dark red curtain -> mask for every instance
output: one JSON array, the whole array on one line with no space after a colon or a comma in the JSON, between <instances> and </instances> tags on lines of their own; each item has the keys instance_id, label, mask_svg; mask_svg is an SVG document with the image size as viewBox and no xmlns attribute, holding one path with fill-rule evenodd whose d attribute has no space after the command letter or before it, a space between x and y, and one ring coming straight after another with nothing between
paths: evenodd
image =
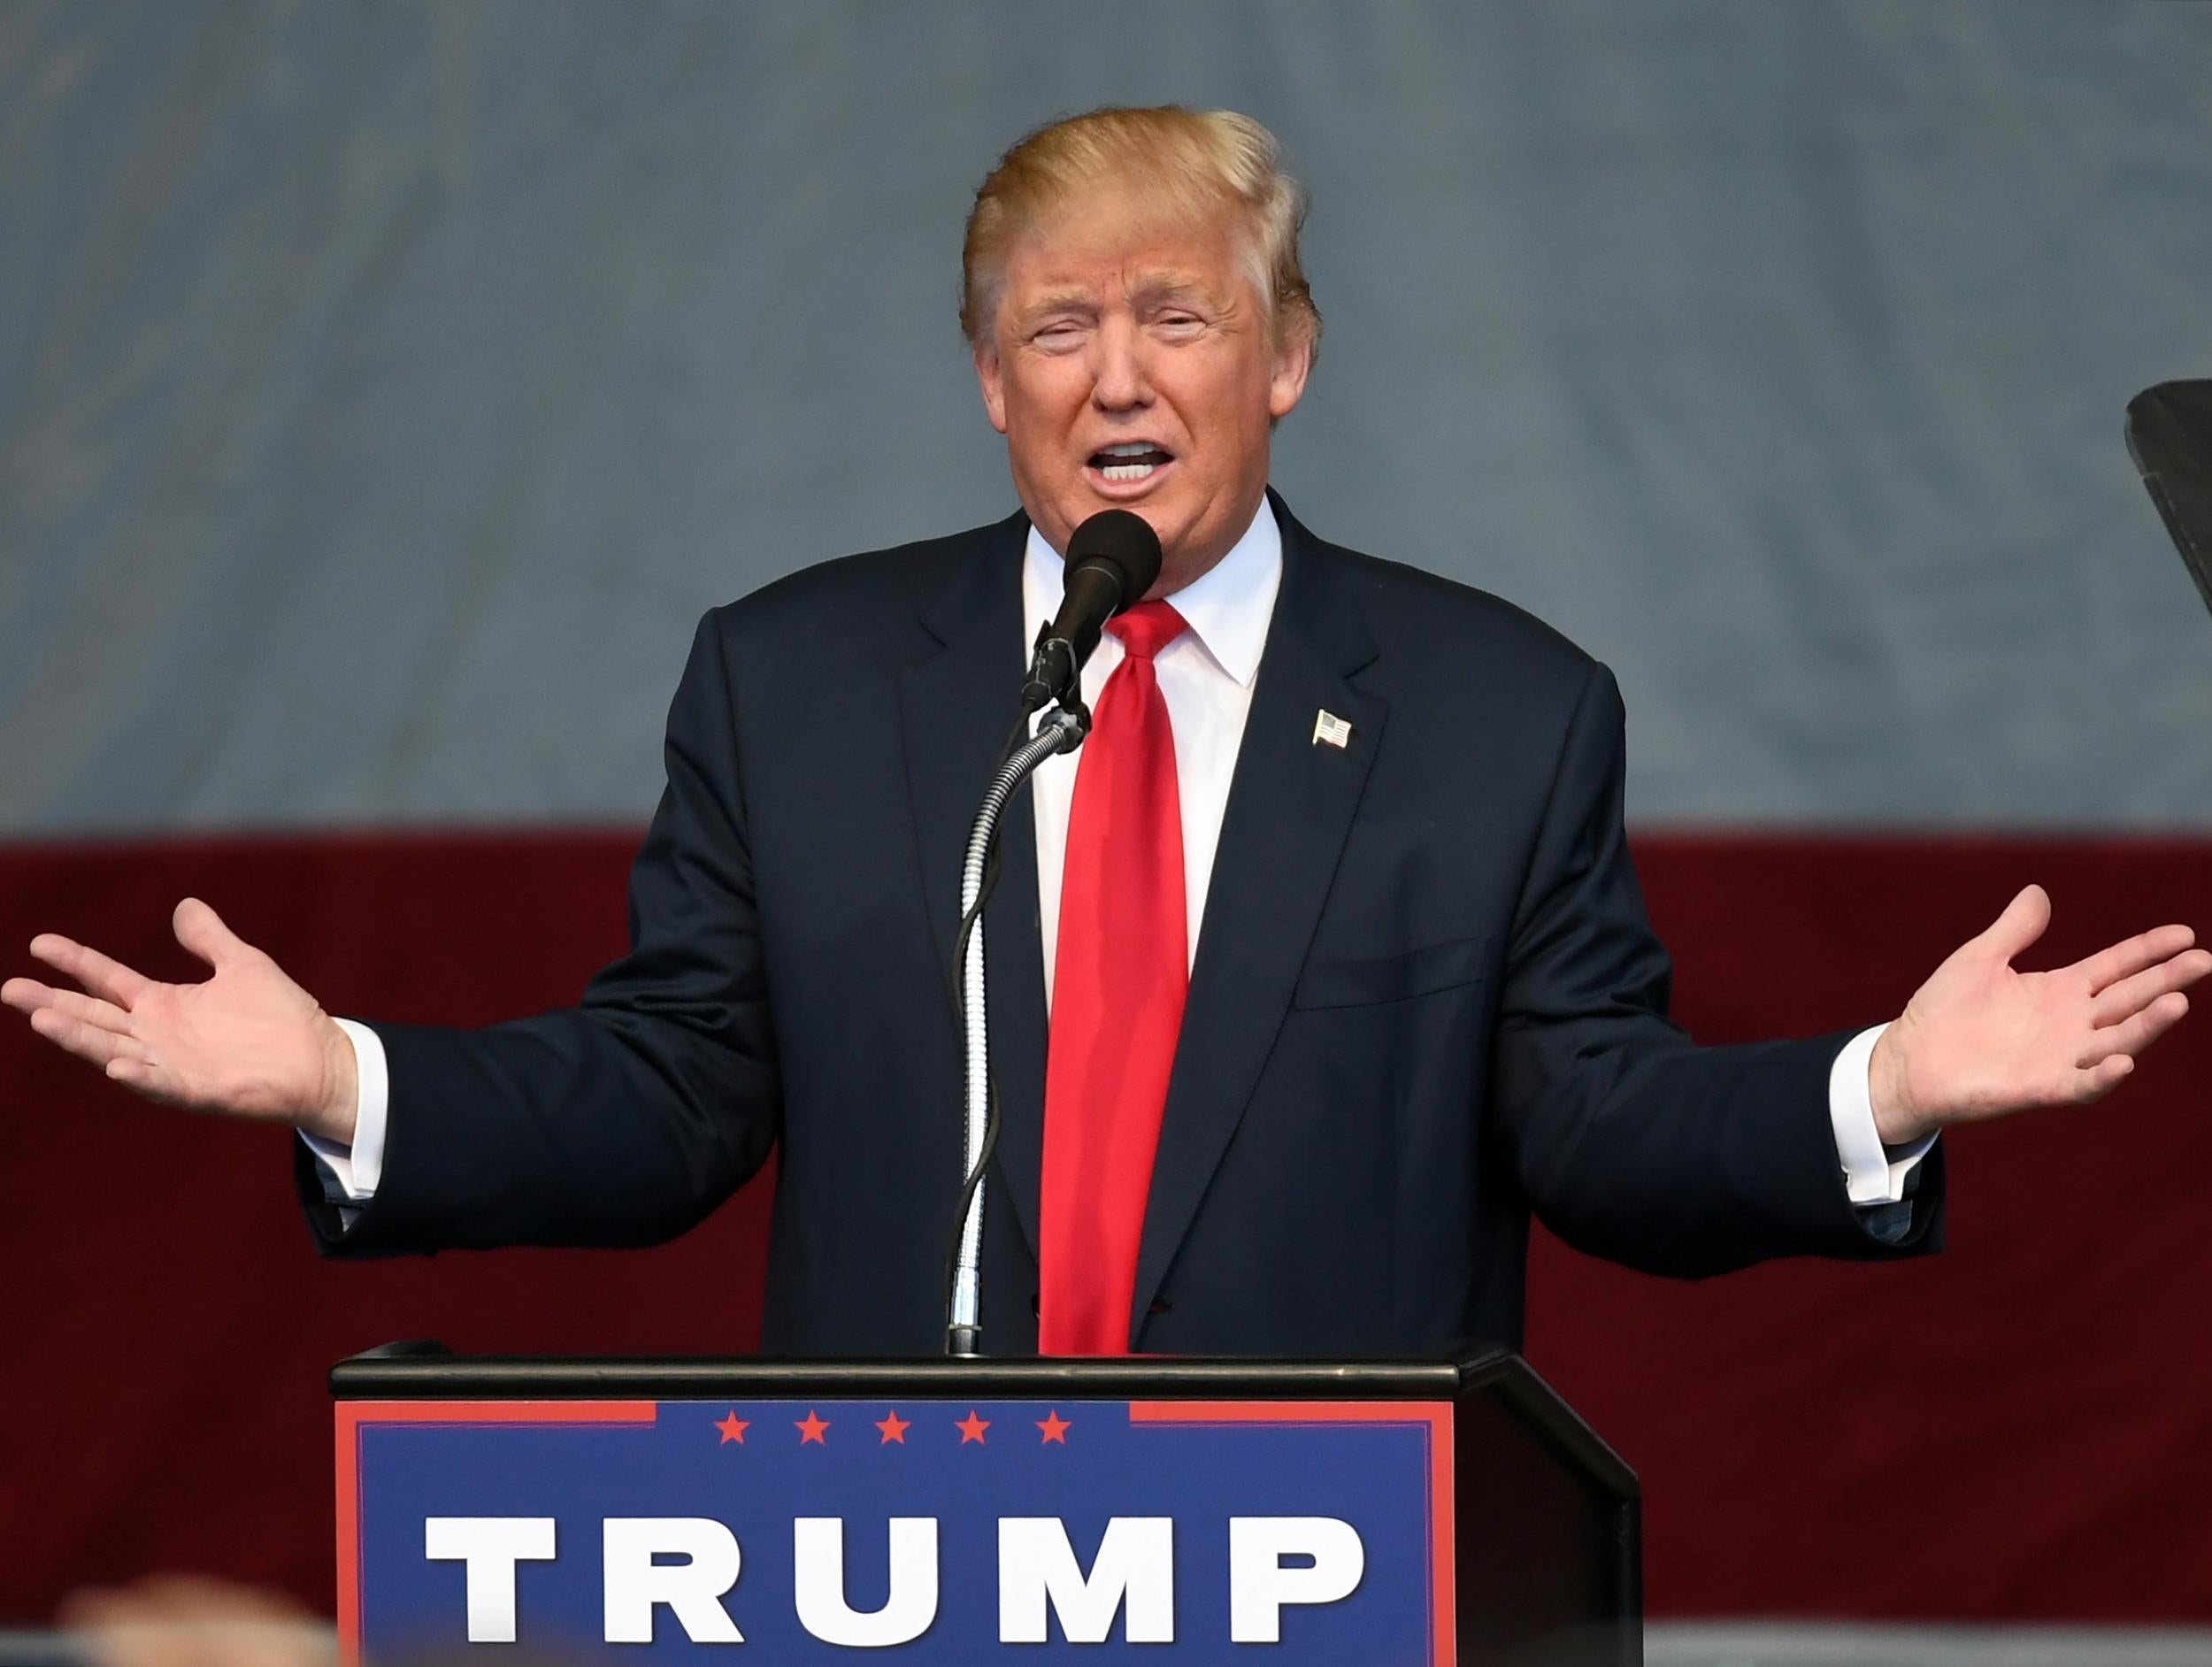
<instances>
[{"instance_id":1,"label":"dark red curtain","mask_svg":"<svg viewBox=\"0 0 2212 1667\"><path fill-rule=\"evenodd\" d=\"M1532 1278L1530 1358L1643 1477L1653 1614L2212 1622L2212 1350L2203 1341L2212 1017L2189 1020L2105 1106L1953 1133L1951 1252L1896 1269L1784 1264L1695 1287L1640 1278L1540 1241ZM764 1180L682 1242L647 1253L510 1253L338 1266L316 1260L289 1200L288 1134L186 1117L115 1091L6 1017L0 1032L0 1622L39 1622L70 1586L188 1569L283 1586L327 1608L331 1584L329 1363L376 1341L433 1336L468 1352L741 1353L757 1337ZM0 942L6 972L34 970L21 947L37 929L68 931L165 976L194 971L166 930L178 895L202 895L340 1013L467 1025L562 1004L622 941L629 833L264 839L0 849ZM1678 1015L1704 1041L1816 1032L1890 1016L1933 964L2032 878L2054 891L2057 919L2032 964L2050 966L2167 918L2212 926L2212 841L1761 838L1652 834L1636 842L1655 919L1678 957Z\"/></svg>"}]
</instances>

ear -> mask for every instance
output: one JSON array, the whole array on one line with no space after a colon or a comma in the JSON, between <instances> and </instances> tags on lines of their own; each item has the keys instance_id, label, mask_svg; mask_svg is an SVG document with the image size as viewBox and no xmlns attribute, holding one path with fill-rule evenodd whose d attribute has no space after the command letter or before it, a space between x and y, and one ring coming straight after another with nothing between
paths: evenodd
<instances>
[{"instance_id":1,"label":"ear","mask_svg":"<svg viewBox=\"0 0 2212 1667\"><path fill-rule=\"evenodd\" d=\"M1271 374L1269 407L1271 421L1279 421L1288 414L1300 401L1310 371L1313 356L1311 336L1302 332L1277 352Z\"/></svg>"},{"instance_id":2,"label":"ear","mask_svg":"<svg viewBox=\"0 0 2212 1667\"><path fill-rule=\"evenodd\" d=\"M1003 436L1007 431L1004 393L1001 365L995 341L993 337L984 335L972 343L972 353L981 394L988 419L995 431Z\"/></svg>"}]
</instances>

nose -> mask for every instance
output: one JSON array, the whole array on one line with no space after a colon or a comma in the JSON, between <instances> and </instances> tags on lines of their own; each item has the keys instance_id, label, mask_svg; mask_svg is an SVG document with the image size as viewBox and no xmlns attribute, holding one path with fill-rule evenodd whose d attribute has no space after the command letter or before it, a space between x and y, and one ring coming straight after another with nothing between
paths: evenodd
<instances>
[{"instance_id":1,"label":"nose","mask_svg":"<svg viewBox=\"0 0 2212 1667\"><path fill-rule=\"evenodd\" d=\"M1144 361L1144 339L1133 319L1109 315L1094 336L1092 402L1101 411L1118 411L1139 409L1150 403L1151 396L1148 375Z\"/></svg>"}]
</instances>

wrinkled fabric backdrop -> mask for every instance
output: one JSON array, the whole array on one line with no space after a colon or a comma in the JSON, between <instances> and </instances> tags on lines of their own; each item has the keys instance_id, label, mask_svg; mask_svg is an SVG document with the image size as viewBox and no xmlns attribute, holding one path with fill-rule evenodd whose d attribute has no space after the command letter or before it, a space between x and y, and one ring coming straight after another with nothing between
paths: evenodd
<instances>
[{"instance_id":1,"label":"wrinkled fabric backdrop","mask_svg":"<svg viewBox=\"0 0 2212 1667\"><path fill-rule=\"evenodd\" d=\"M1307 402L1279 431L1274 481L1321 534L1494 589L1546 617L1617 668L1631 709L1631 811L1655 915L1679 953L1681 1016L1709 1041L1877 1020L2029 878L2058 897L2044 965L2164 918L2212 926L2212 628L2121 447L2124 403L2150 381L2212 373L2212 5L1584 1L1533 5L250 4L12 0L0 28L0 932L67 929L180 977L166 908L196 889L344 1012L474 1023L569 999L622 938L620 872L659 787L659 726L698 612L809 562L1000 517L1013 499L954 324L960 218L994 157L1032 125L1104 102L1232 105L1269 123L1316 199L1304 250L1328 334ZM1955 1136L1953 1253L1916 1269L1772 1268L1705 1287L1667 1287L1539 1247L1530 1354L1644 1474L1655 1612L2212 1620L2212 1373L2198 1317L2212 1274L2193 1195L2208 1164L2200 1017L2103 1112ZM754 1335L763 1187L667 1250L319 1268L289 1210L282 1134L212 1126L133 1103L10 1026L0 1035L1 1619L38 1620L72 1582L190 1565L329 1594L327 1362L396 1334L480 1348L734 1351Z\"/></svg>"}]
</instances>

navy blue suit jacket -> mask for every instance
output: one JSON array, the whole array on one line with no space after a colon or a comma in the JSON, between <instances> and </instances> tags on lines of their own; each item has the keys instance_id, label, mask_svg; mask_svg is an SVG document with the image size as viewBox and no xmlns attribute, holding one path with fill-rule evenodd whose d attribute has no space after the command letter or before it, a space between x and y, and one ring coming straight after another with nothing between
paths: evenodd
<instances>
[{"instance_id":1,"label":"navy blue suit jacket","mask_svg":"<svg viewBox=\"0 0 2212 1667\"><path fill-rule=\"evenodd\" d=\"M1285 565L1217 849L1156 1161L1130 1322L1141 1352L1348 1356L1419 1351L1467 1338L1518 1346L1530 1213L1584 1250L1668 1275L1702 1276L1783 1254L1888 1256L1936 1247L1942 1154L1924 1163L1901 1237L1878 1239L1847 1199L1829 1120L1826 1078L1845 1037L1700 1049L1667 1021L1669 961L1649 928L1623 833L1623 706L1609 671L1532 618L1481 591L1322 542L1277 503ZM381 1026L392 1091L381 1185L347 1233L303 1156L300 1188L324 1247L343 1254L513 1244L641 1244L677 1235L718 1207L780 1144L764 1341L771 1353L908 1356L941 1349L943 1255L959 1170L960 1053L948 979L961 845L1019 688L1023 517L996 526L807 569L704 618L670 713L666 787L631 877L632 950L594 979L579 1009L474 1032ZM987 915L995 1066L1003 1129L988 1187L984 1332L989 1353L1033 1353L1046 1026L1033 824L1023 800L1005 821L1003 874ZM1350 720L1348 748L1314 743L1319 710Z\"/></svg>"}]
</instances>

